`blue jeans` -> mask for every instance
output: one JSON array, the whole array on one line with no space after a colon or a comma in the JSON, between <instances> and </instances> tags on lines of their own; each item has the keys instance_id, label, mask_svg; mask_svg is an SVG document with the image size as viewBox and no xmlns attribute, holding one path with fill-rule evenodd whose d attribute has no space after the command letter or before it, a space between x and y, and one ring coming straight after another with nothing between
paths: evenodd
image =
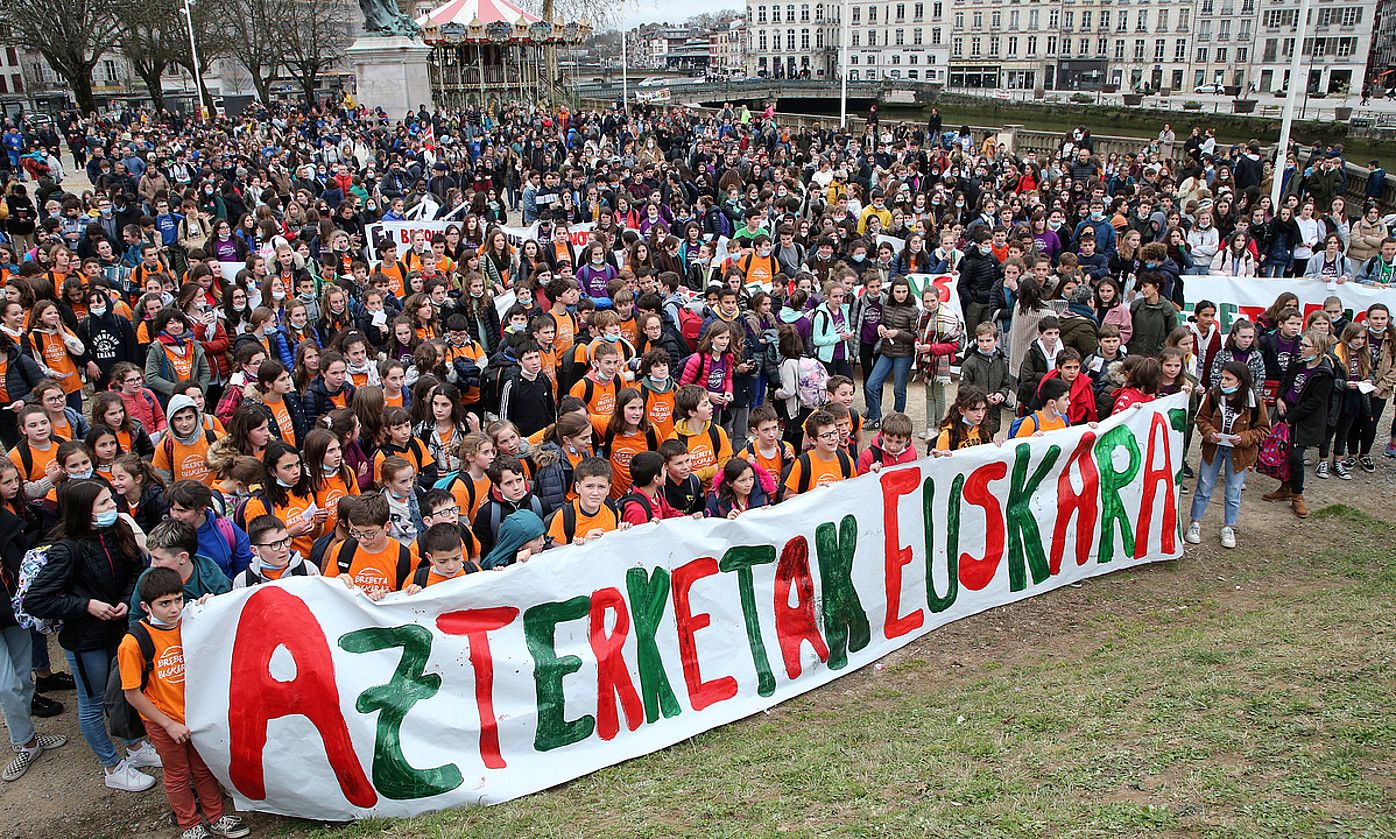
<instances>
[{"instance_id":1,"label":"blue jeans","mask_svg":"<svg viewBox=\"0 0 1396 839\"><path fill-rule=\"evenodd\" d=\"M1237 524L1241 502L1241 495L1245 481L1246 471L1236 472L1232 462L1232 449L1225 447L1218 447L1211 463L1203 461L1200 466L1191 509L1190 521L1201 521L1220 476L1224 476L1224 525L1233 527Z\"/></svg>"},{"instance_id":2,"label":"blue jeans","mask_svg":"<svg viewBox=\"0 0 1396 839\"><path fill-rule=\"evenodd\" d=\"M901 412L905 411L908 381L913 361L912 356L898 357L879 355L866 385L865 398L867 409L867 420L880 420L882 416L882 390L890 372L894 376L894 406L896 411Z\"/></svg>"},{"instance_id":3,"label":"blue jeans","mask_svg":"<svg viewBox=\"0 0 1396 839\"><path fill-rule=\"evenodd\" d=\"M65 651L76 685L79 727L87 743L104 767L109 768L116 766L121 759L106 727L104 713L104 697L115 648L79 652ZM134 749L140 741L130 741L127 745Z\"/></svg>"},{"instance_id":4,"label":"blue jeans","mask_svg":"<svg viewBox=\"0 0 1396 839\"><path fill-rule=\"evenodd\" d=\"M31 705L34 689L31 673L32 644L27 630L14 626L0 630L0 711L5 719L12 745L19 746L29 743L35 733L31 715Z\"/></svg>"}]
</instances>

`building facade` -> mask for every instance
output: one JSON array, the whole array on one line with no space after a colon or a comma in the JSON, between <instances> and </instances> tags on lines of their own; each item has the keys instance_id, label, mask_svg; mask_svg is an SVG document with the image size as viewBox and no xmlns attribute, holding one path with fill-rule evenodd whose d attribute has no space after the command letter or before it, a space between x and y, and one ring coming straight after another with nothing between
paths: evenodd
<instances>
[{"instance_id":1,"label":"building facade","mask_svg":"<svg viewBox=\"0 0 1396 839\"><path fill-rule=\"evenodd\" d=\"M849 78L937 80L949 87L988 90L1098 90L1111 84L1121 90L1164 90L1187 93L1217 85L1255 91L1286 91L1300 0L865 0L850 3ZM1360 88L1370 55L1386 69L1396 62L1396 13L1383 14L1391 34L1375 38L1378 0L1325 0L1315 2L1304 47L1306 83L1311 92L1337 93ZM748 0L748 44L757 70L774 72L808 66L836 78L840 70L840 3L795 3Z\"/></svg>"}]
</instances>

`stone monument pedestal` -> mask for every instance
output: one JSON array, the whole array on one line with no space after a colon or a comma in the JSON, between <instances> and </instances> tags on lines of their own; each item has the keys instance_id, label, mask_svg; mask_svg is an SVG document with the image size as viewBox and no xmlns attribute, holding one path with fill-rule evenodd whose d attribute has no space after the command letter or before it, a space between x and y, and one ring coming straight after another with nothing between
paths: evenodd
<instances>
[{"instance_id":1,"label":"stone monument pedestal","mask_svg":"<svg viewBox=\"0 0 1396 839\"><path fill-rule=\"evenodd\" d=\"M357 102L372 109L382 107L394 120L424 104L429 111L434 109L427 59L432 49L418 38L398 35L386 36L367 34L356 39L345 51L357 77Z\"/></svg>"}]
</instances>

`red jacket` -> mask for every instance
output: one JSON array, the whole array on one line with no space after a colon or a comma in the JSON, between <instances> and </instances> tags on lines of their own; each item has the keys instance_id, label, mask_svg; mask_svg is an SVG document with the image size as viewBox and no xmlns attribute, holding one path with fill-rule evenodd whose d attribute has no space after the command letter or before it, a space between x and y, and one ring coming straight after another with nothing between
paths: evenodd
<instances>
[{"instance_id":1,"label":"red jacket","mask_svg":"<svg viewBox=\"0 0 1396 839\"><path fill-rule=\"evenodd\" d=\"M858 458L857 465L857 473L861 475L869 472L875 459L884 468L914 462L918 457L914 443L909 442L907 446L899 455L893 456L884 451L882 447L882 436L880 432L870 445L862 451Z\"/></svg>"},{"instance_id":2,"label":"red jacket","mask_svg":"<svg viewBox=\"0 0 1396 839\"><path fill-rule=\"evenodd\" d=\"M1075 425L1098 421L1097 409L1091 379L1083 373L1078 373L1077 377L1072 383L1070 391L1070 406L1067 417L1070 424ZM1039 384L1037 393L1040 398L1042 384L1051 379L1058 377L1058 369L1053 369L1047 373Z\"/></svg>"}]
</instances>

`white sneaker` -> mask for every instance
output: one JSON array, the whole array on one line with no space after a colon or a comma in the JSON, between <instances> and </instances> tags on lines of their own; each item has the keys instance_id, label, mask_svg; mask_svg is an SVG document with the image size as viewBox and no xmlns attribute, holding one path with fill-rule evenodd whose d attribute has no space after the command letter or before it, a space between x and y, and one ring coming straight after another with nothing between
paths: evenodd
<instances>
[{"instance_id":1,"label":"white sneaker","mask_svg":"<svg viewBox=\"0 0 1396 839\"><path fill-rule=\"evenodd\" d=\"M127 762L133 767L139 769L146 768L163 769L163 763L158 753L149 741L145 741L141 748L129 752Z\"/></svg>"},{"instance_id":2,"label":"white sneaker","mask_svg":"<svg viewBox=\"0 0 1396 839\"><path fill-rule=\"evenodd\" d=\"M198 823L180 834L180 839L210 839L211 835L202 823Z\"/></svg>"},{"instance_id":3,"label":"white sneaker","mask_svg":"<svg viewBox=\"0 0 1396 839\"><path fill-rule=\"evenodd\" d=\"M113 771L105 773L105 786L117 790L133 792L141 792L149 789L157 783L155 778L142 772L130 765L129 761L121 761Z\"/></svg>"},{"instance_id":4,"label":"white sneaker","mask_svg":"<svg viewBox=\"0 0 1396 839\"><path fill-rule=\"evenodd\" d=\"M1201 538L1200 523L1196 522L1192 522L1189 526L1184 536L1185 543L1193 544L1200 544Z\"/></svg>"},{"instance_id":5,"label":"white sneaker","mask_svg":"<svg viewBox=\"0 0 1396 839\"><path fill-rule=\"evenodd\" d=\"M1236 547L1237 543L1234 528L1229 526L1225 526L1221 528L1220 540L1222 547L1232 549Z\"/></svg>"}]
</instances>

